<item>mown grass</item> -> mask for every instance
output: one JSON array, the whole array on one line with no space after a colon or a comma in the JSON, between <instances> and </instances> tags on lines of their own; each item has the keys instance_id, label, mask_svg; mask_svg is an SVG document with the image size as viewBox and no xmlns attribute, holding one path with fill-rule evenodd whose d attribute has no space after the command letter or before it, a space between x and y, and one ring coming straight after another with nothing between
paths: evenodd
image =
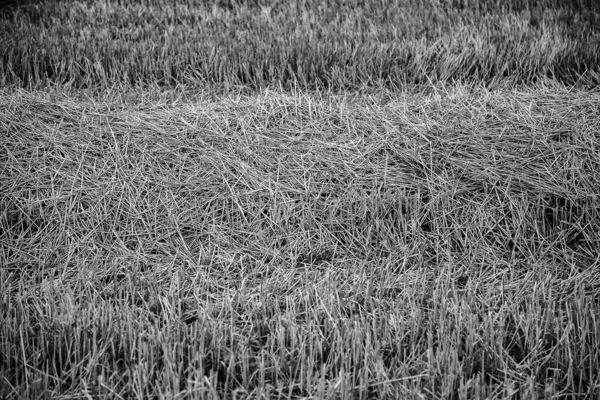
<instances>
[{"instance_id":1,"label":"mown grass","mask_svg":"<svg viewBox=\"0 0 600 400\"><path fill-rule=\"evenodd\" d=\"M0 18L0 83L33 88L59 82L81 88L105 89L119 84L206 87L234 90L240 85L255 90L269 86L286 88L352 90L365 86L381 86L392 89L443 83L483 84L490 89L517 84L530 84L550 77L566 84L596 85L600 84L600 3L593 1L416 1L282 1L278 2L228 1L214 2L116 1L105 0L90 2L68 1L38 3L12 8Z\"/></svg>"},{"instance_id":2,"label":"mown grass","mask_svg":"<svg viewBox=\"0 0 600 400\"><path fill-rule=\"evenodd\" d=\"M600 164L598 3L587 1L549 1L213 2L133 2L31 2L0 11L0 387L0 398L223 398L449 398L595 398L600 396Z\"/></svg>"},{"instance_id":3,"label":"mown grass","mask_svg":"<svg viewBox=\"0 0 600 400\"><path fill-rule=\"evenodd\" d=\"M215 398L579 398L599 395L600 309L599 305L600 179L599 93L560 86L539 86L495 93L475 86L458 86L425 94L381 92L377 95L267 91L249 96L208 97L173 91L167 101L164 92L110 93L85 98L80 92L3 90L0 96L1 159L0 268L0 397Z\"/></svg>"}]
</instances>

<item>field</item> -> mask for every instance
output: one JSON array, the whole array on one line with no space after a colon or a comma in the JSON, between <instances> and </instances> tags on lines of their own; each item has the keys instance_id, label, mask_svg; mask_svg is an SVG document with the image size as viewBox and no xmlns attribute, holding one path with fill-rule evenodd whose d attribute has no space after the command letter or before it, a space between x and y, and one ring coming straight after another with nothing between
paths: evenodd
<instances>
[{"instance_id":1,"label":"field","mask_svg":"<svg viewBox=\"0 0 600 400\"><path fill-rule=\"evenodd\" d=\"M80 1L20 2L0 11L0 399L575 399L600 397L600 57L600 5L592 1L271 1Z\"/></svg>"}]
</instances>

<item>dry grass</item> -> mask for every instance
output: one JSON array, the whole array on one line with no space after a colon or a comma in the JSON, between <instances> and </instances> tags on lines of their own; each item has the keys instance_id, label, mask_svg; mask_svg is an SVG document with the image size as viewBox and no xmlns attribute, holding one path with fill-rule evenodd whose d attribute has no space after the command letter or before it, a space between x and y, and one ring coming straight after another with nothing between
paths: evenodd
<instances>
[{"instance_id":1,"label":"dry grass","mask_svg":"<svg viewBox=\"0 0 600 400\"><path fill-rule=\"evenodd\" d=\"M0 251L0 397L93 398L521 398L599 395L600 310L599 306L600 176L600 93L548 86L493 93L477 87L435 88L427 94L348 94L264 92L250 96L184 96L182 92L108 93L87 98L57 91L31 92L5 87L0 95Z\"/></svg>"},{"instance_id":2,"label":"dry grass","mask_svg":"<svg viewBox=\"0 0 600 400\"><path fill-rule=\"evenodd\" d=\"M287 1L231 1L97 0L93 2L66 0L39 4L30 0L25 5L0 14L0 85L18 85L29 88L42 88L50 83L68 84L80 88L111 87L114 83L139 85L159 83L165 87L172 87L179 83L200 87L221 86L228 90L242 84L258 90L267 86L300 87L310 89L354 90L364 85L385 87L392 89L428 85L430 81L446 84L457 82L486 85L491 90L517 84L530 84L550 77L566 83L594 87L600 85L600 5L597 1L533 0L431 0L329 1L317 0Z\"/></svg>"}]
</instances>

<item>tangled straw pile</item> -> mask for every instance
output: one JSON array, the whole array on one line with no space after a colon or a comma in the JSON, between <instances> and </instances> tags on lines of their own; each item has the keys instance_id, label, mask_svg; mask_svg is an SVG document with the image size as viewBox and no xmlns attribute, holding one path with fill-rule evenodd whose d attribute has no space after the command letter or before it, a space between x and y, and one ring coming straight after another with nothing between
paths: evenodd
<instances>
[{"instance_id":1,"label":"tangled straw pile","mask_svg":"<svg viewBox=\"0 0 600 400\"><path fill-rule=\"evenodd\" d=\"M463 86L421 94L344 95L272 92L216 99L172 95L169 101L148 93L114 93L77 100L63 93L4 89L0 95L0 184L1 296L0 369L12 387L35 392L39 386L62 394L80 392L79 381L100 393L107 387L123 396L152 396L165 390L174 395L243 392L325 397L346 391L392 397L422 393L511 394L592 392L598 381L598 313L600 221L599 93L541 85L529 90L498 92ZM522 368L539 364L546 376Z\"/></svg>"}]
</instances>

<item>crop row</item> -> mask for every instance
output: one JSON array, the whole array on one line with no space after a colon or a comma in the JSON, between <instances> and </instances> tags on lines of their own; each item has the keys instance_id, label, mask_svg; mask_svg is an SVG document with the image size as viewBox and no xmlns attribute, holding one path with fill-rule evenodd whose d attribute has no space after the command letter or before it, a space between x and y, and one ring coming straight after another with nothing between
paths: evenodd
<instances>
[{"instance_id":1,"label":"crop row","mask_svg":"<svg viewBox=\"0 0 600 400\"><path fill-rule=\"evenodd\" d=\"M103 87L124 84L156 83L167 86L178 84L257 87L298 85L303 88L355 89L366 86L384 86L390 88L431 83L476 82L492 87L504 84L527 84L548 76L566 83L598 84L600 77L600 5L582 0L569 2L512 0L508 2L461 0L419 1L415 0L345 1L334 2L313 0L279 1L124 1L103 0L96 2L66 1L46 4L37 2L12 8L0 18L0 83L32 87L54 83L69 83L78 87Z\"/></svg>"}]
</instances>

